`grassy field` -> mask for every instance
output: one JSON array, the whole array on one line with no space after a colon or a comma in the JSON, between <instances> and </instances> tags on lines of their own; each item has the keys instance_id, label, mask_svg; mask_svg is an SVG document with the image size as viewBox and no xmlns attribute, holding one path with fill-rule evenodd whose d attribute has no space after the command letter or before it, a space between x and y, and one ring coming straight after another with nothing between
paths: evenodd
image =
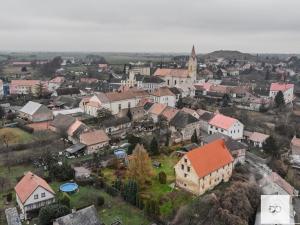
<instances>
[{"instance_id":1,"label":"grassy field","mask_svg":"<svg viewBox=\"0 0 300 225\"><path fill-rule=\"evenodd\" d=\"M33 140L33 136L30 134L18 128L1 128L0 131L0 139L2 143L0 144L3 144L3 138L6 137L9 145L12 144L28 143L29 142L32 140Z\"/></svg>"},{"instance_id":2,"label":"grassy field","mask_svg":"<svg viewBox=\"0 0 300 225\"><path fill-rule=\"evenodd\" d=\"M101 190L96 189L90 186L80 186L78 192L70 195L71 203L72 208L81 208L94 203L98 195L104 197L105 201L104 206L98 208L98 212L101 219L105 224L110 224L117 219L121 220L123 225L147 225L151 223L144 216L143 211L140 210L128 204L118 197L113 197L109 195L105 192ZM50 184L54 190L58 193L59 187L62 183L54 182Z\"/></svg>"}]
</instances>

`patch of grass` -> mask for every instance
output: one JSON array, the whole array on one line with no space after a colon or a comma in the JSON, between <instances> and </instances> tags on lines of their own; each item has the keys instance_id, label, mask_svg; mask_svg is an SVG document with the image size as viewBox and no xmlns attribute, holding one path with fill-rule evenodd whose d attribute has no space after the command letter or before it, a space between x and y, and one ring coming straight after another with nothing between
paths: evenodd
<instances>
[{"instance_id":1,"label":"patch of grass","mask_svg":"<svg viewBox=\"0 0 300 225\"><path fill-rule=\"evenodd\" d=\"M259 157L263 158L264 159L270 156L269 154L268 154L263 150L257 148L253 148L248 151L258 156Z\"/></svg>"},{"instance_id":2,"label":"patch of grass","mask_svg":"<svg viewBox=\"0 0 300 225\"><path fill-rule=\"evenodd\" d=\"M28 143L29 142L32 140L33 140L33 136L31 134L24 131L18 128L1 128L0 131L0 138L3 139L3 137L7 137L8 143L9 145L12 144ZM3 144L2 142L1 144Z\"/></svg>"},{"instance_id":3,"label":"patch of grass","mask_svg":"<svg viewBox=\"0 0 300 225\"><path fill-rule=\"evenodd\" d=\"M119 197L112 197L102 190L96 189L90 186L80 186L78 192L70 195L71 202L71 206L78 209L82 208L95 203L97 196L103 196L105 200L104 206L98 208L98 214L102 221L106 224L110 224L116 220L114 219L120 219L124 225L147 225L151 223L144 217L143 212L135 207L125 202ZM58 194L59 187L63 182L51 182L51 186Z\"/></svg>"}]
</instances>

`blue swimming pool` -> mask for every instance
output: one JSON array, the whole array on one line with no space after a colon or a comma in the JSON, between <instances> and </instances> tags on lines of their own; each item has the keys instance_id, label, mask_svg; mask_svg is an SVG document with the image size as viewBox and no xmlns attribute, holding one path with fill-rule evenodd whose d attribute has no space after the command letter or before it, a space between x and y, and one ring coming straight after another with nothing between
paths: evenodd
<instances>
[{"instance_id":1,"label":"blue swimming pool","mask_svg":"<svg viewBox=\"0 0 300 225\"><path fill-rule=\"evenodd\" d=\"M75 183L65 183L60 186L60 191L68 193L72 193L77 191L78 189L78 185Z\"/></svg>"}]
</instances>

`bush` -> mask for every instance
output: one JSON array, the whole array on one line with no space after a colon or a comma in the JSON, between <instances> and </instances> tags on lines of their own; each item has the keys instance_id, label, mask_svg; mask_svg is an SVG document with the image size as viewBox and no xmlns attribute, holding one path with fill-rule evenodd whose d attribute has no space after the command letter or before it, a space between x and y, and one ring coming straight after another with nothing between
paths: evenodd
<instances>
[{"instance_id":1,"label":"bush","mask_svg":"<svg viewBox=\"0 0 300 225\"><path fill-rule=\"evenodd\" d=\"M101 177L97 177L95 181L95 185L94 183L95 187L95 188L100 189L104 188L104 179Z\"/></svg>"},{"instance_id":2,"label":"bush","mask_svg":"<svg viewBox=\"0 0 300 225\"><path fill-rule=\"evenodd\" d=\"M63 205L69 207L67 208L71 208L70 200L71 202L69 195L67 193L63 193L63 194L59 200L59 203Z\"/></svg>"},{"instance_id":3,"label":"bush","mask_svg":"<svg viewBox=\"0 0 300 225\"><path fill-rule=\"evenodd\" d=\"M106 184L104 186L105 191L110 195L114 197L118 195L119 191L115 188L113 186Z\"/></svg>"},{"instance_id":4,"label":"bush","mask_svg":"<svg viewBox=\"0 0 300 225\"><path fill-rule=\"evenodd\" d=\"M56 204L51 204L53 205L49 205L42 208L41 209L39 213L38 220L39 218L39 225L52 225L53 220L59 217L64 216L70 213L70 209L64 205Z\"/></svg>"},{"instance_id":5,"label":"bush","mask_svg":"<svg viewBox=\"0 0 300 225\"><path fill-rule=\"evenodd\" d=\"M160 184L166 184L167 182L167 176L165 172L161 171L158 175L158 177Z\"/></svg>"},{"instance_id":6,"label":"bush","mask_svg":"<svg viewBox=\"0 0 300 225\"><path fill-rule=\"evenodd\" d=\"M98 207L99 207L103 206L105 201L103 196L98 196L96 202Z\"/></svg>"},{"instance_id":7,"label":"bush","mask_svg":"<svg viewBox=\"0 0 300 225\"><path fill-rule=\"evenodd\" d=\"M11 192L7 194L6 197L7 202L11 202L12 200L12 193Z\"/></svg>"}]
</instances>

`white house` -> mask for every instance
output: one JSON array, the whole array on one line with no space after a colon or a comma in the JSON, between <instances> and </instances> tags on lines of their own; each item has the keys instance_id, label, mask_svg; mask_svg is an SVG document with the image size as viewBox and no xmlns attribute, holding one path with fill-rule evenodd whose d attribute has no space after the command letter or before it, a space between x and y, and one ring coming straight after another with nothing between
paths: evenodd
<instances>
[{"instance_id":1,"label":"white house","mask_svg":"<svg viewBox=\"0 0 300 225\"><path fill-rule=\"evenodd\" d=\"M293 101L294 97L294 84L278 83L272 83L270 88L269 95L272 99L274 99L279 91L283 91L282 92L284 96L285 103L289 103Z\"/></svg>"},{"instance_id":2,"label":"white house","mask_svg":"<svg viewBox=\"0 0 300 225\"><path fill-rule=\"evenodd\" d=\"M213 134L218 132L226 135L236 140L244 138L243 137L244 125L238 120L234 118L232 118L218 113L209 121L208 132L209 134Z\"/></svg>"},{"instance_id":3,"label":"white house","mask_svg":"<svg viewBox=\"0 0 300 225\"><path fill-rule=\"evenodd\" d=\"M176 95L167 87L162 87L157 89L152 93L151 94L151 99L156 103L164 104L171 107L175 107L176 103Z\"/></svg>"},{"instance_id":4,"label":"white house","mask_svg":"<svg viewBox=\"0 0 300 225\"><path fill-rule=\"evenodd\" d=\"M53 190L46 181L31 172L27 172L25 175L19 182L15 187L16 195L16 200L21 211L24 215L26 220L28 215L29 212L40 208L47 205L51 204L55 202L55 193Z\"/></svg>"},{"instance_id":5,"label":"white house","mask_svg":"<svg viewBox=\"0 0 300 225\"><path fill-rule=\"evenodd\" d=\"M115 115L122 112L122 110L136 107L140 101L141 99L149 97L149 94L145 91L133 88L126 91L120 92L116 92L102 93L100 92L89 98L86 98L81 101L79 106L84 110L84 112L92 116L96 117L99 109L104 108L108 109L113 113L111 114Z\"/></svg>"}]
</instances>

